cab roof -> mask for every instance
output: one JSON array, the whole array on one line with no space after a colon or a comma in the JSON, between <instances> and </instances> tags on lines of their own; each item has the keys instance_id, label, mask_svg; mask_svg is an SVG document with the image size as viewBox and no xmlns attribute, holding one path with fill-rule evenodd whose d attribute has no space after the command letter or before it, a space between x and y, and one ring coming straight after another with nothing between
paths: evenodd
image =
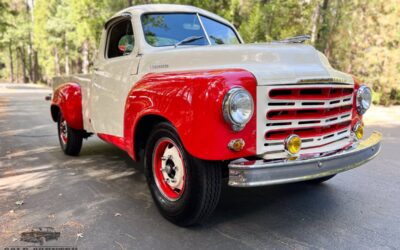
<instances>
[{"instance_id":1,"label":"cab roof","mask_svg":"<svg viewBox=\"0 0 400 250\"><path fill-rule=\"evenodd\" d=\"M144 5L138 5L126 8L122 10L115 14L112 18L128 13L134 16L140 16L146 13L169 13L173 12L188 13L198 13L202 15L210 17L215 20L232 26L228 21L217 15L208 11L192 6L188 5L168 4L148 4Z\"/></svg>"}]
</instances>

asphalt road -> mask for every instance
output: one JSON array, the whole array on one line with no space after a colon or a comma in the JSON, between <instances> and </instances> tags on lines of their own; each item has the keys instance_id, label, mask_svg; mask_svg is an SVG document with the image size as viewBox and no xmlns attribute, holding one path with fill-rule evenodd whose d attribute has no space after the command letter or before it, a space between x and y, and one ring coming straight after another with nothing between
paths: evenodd
<instances>
[{"instance_id":1,"label":"asphalt road","mask_svg":"<svg viewBox=\"0 0 400 250\"><path fill-rule=\"evenodd\" d=\"M59 148L55 125L49 116L49 102L44 101L44 96L49 91L28 86L0 84L0 247L30 244L19 241L19 234L37 226L50 226L61 232L59 241L48 241L46 245L76 245L81 249L273 249L277 248L314 249L400 249L400 160L399 154L400 124L386 123L368 128L368 134L375 128L384 134L383 150L375 160L361 167L339 175L321 186L314 186L302 183L249 189L224 188L221 202L213 216L203 225L190 228L178 228L161 217L153 203L146 185L141 164L135 163L122 151L93 137L85 141L80 157L69 157L64 155ZM23 205L15 205L19 201L23 201Z\"/></svg>"}]
</instances>

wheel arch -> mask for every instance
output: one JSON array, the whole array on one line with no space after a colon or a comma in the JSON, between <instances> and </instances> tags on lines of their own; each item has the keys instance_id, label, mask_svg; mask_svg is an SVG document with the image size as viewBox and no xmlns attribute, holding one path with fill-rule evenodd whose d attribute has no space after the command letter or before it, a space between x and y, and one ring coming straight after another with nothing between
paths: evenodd
<instances>
[{"instance_id":1,"label":"wheel arch","mask_svg":"<svg viewBox=\"0 0 400 250\"><path fill-rule=\"evenodd\" d=\"M65 83L55 88L50 110L53 121L57 121L59 113L61 112L67 123L71 128L79 130L83 130L84 128L83 124L82 105L82 99L81 88L79 84L75 83Z\"/></svg>"},{"instance_id":2,"label":"wheel arch","mask_svg":"<svg viewBox=\"0 0 400 250\"><path fill-rule=\"evenodd\" d=\"M145 147L147 141L149 137L151 132L156 125L160 123L165 122L169 123L173 125L169 120L164 117L160 115L152 114L148 114L139 118L138 122L134 129L133 142L134 152L136 160L142 160L143 158L143 151Z\"/></svg>"},{"instance_id":3,"label":"wheel arch","mask_svg":"<svg viewBox=\"0 0 400 250\"><path fill-rule=\"evenodd\" d=\"M59 121L58 120L58 117L60 113L60 109L59 106L58 106L54 104L52 104L50 108L52 120L55 122Z\"/></svg>"}]
</instances>

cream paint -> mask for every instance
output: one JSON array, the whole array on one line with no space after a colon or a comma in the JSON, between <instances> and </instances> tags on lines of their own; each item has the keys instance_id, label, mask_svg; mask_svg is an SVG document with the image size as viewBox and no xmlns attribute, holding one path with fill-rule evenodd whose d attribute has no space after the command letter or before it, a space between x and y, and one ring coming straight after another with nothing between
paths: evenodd
<instances>
[{"instance_id":1,"label":"cream paint","mask_svg":"<svg viewBox=\"0 0 400 250\"><path fill-rule=\"evenodd\" d=\"M180 12L197 13L217 20L233 27L229 22L214 14L191 6L159 4L136 6L123 10L113 17L119 16L123 13L130 13L132 17L132 24L135 40L134 50L130 55L110 59L104 58L104 49L106 42L106 31L103 31L97 59L94 65L95 70L92 79L92 84L81 84L83 89L83 116L85 129L89 132L102 133L122 137L123 133L125 100L129 91L140 78L149 73L195 70L202 70L232 68L239 68L248 70L256 77L258 86L257 96L264 95L261 91L268 85L296 84L301 81L315 81L319 79L333 79L344 84L354 85L354 81L351 76L333 69L324 55L311 46L300 44L272 43L264 44L253 44L202 46L180 46L176 48L172 46L155 48L151 46L145 41L140 19L142 14L148 12ZM258 103L259 111L258 116L265 116L265 109L262 104ZM258 140L257 153L264 153L263 144ZM264 124L259 123L257 128L260 132L264 131Z\"/></svg>"},{"instance_id":2,"label":"cream paint","mask_svg":"<svg viewBox=\"0 0 400 250\"><path fill-rule=\"evenodd\" d=\"M104 60L99 63L94 73L92 81L90 100L89 104L90 110L90 122L92 125L95 132L100 133L114 135L119 137L123 137L124 111L126 99L129 92L134 83L137 81L137 75L133 73L138 64L139 58L134 56L127 56Z\"/></svg>"},{"instance_id":3,"label":"cream paint","mask_svg":"<svg viewBox=\"0 0 400 250\"><path fill-rule=\"evenodd\" d=\"M180 48L161 48L156 51L152 51L148 53L144 52L142 61L139 70L140 74L145 74L149 72L162 72L207 69L239 68L248 70L254 74L257 79L258 85L264 85L287 84L296 83L302 80L323 79L338 79L342 82L353 84L353 80L351 76L333 69L330 66L320 53L311 46L306 45L275 43L268 44L253 44L231 45L203 46L183 46ZM157 68L156 65L168 65L168 67Z\"/></svg>"}]
</instances>

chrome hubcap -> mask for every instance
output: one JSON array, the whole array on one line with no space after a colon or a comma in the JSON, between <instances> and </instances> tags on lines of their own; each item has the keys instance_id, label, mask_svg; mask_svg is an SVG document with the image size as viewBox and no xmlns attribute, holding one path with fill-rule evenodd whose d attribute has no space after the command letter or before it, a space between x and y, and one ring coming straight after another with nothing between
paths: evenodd
<instances>
[{"instance_id":1,"label":"chrome hubcap","mask_svg":"<svg viewBox=\"0 0 400 250\"><path fill-rule=\"evenodd\" d=\"M183 184L183 163L179 153L177 149L174 145L170 144L165 150L163 155L161 158L161 169L165 182L173 189L182 190Z\"/></svg>"}]
</instances>

